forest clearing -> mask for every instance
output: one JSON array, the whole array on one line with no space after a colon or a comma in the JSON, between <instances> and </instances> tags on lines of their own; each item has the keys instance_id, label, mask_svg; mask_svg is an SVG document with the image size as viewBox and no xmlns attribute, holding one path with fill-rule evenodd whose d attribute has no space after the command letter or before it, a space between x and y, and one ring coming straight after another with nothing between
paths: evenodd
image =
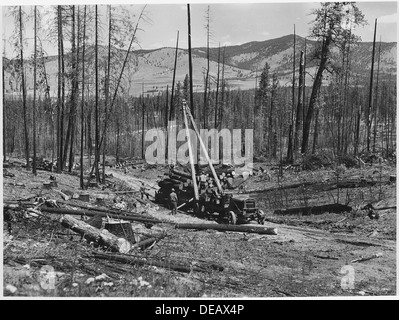
<instances>
[{"instance_id":1,"label":"forest clearing","mask_svg":"<svg viewBox=\"0 0 399 320\"><path fill-rule=\"evenodd\" d=\"M253 4L243 7L227 4L170 5L163 7L156 5L69 5L4 7L3 23L13 23L4 40L2 79L3 275L3 297L260 298L374 296L397 296L396 233L396 175L397 43L383 38L392 22L385 17L396 12L389 3L324 2L319 4ZM259 22L268 20L245 11L252 10L271 14L273 7L287 11L286 23L297 22L284 33L265 40L266 26L260 41L248 37L247 42L236 45L219 43L224 38L213 31L222 30L218 20L226 19L220 10L237 10ZM141 42L148 41L142 32L153 27L165 28L163 42L154 49L142 49ZM160 10L174 15L188 30L174 30L172 35L156 13ZM206 46L191 46L197 31L200 20ZM371 37L373 41L362 41L357 32ZM305 37L296 33L306 25ZM288 9L287 5L298 6L298 12Z\"/></svg>"},{"instance_id":2,"label":"forest clearing","mask_svg":"<svg viewBox=\"0 0 399 320\"><path fill-rule=\"evenodd\" d=\"M179 223L215 224L215 221L200 219L193 215L182 211L172 216L170 210L147 199L141 201L139 188L142 181L152 187L163 173L169 171L166 166L142 170L141 166L137 169L107 168L107 186L89 188L83 192L89 195L89 203L73 196L65 202L65 194L80 193L78 173L53 173L58 185L49 189L43 188L43 184L49 181L50 172L39 170L37 177L20 169L20 162L9 161L15 164L6 168L9 176L4 177L3 189L4 209L14 211L11 233L4 227L4 295L79 297L89 296L94 297L245 297L367 296L396 295L396 199L384 208L376 211L380 217L375 220L364 207L381 199L396 198L396 182L390 182L390 176L395 173L395 167L390 165L375 165L360 169L349 169L339 178L343 181L360 175L377 184L340 189L341 197L353 208L351 212L337 213L279 215L272 209L285 207L285 201L303 203L303 196L307 194L307 203L331 203L331 199L337 196L337 189L322 191L320 185L331 186L330 181L335 181L334 169L326 169L317 171L285 172L283 180L279 183L274 173L267 184L271 190L254 194L266 214L265 227L278 229L278 235L209 230L187 230L175 228ZM126 254L114 253L84 239L61 225L60 216L40 209L53 204L37 202L37 197L56 201L59 207L71 210L80 210L86 206L90 210L120 211L119 218L123 220L125 216L149 218L149 222L131 221L134 235L131 239L134 248ZM354 267L354 287L346 286L342 282L348 271L348 266ZM265 184L261 177L251 177L246 184L248 190ZM311 181L308 190L304 191L301 185L288 190L285 186ZM53 276L55 285L51 288L42 284L47 275ZM376 254L381 256L363 262L356 259L371 257ZM283 204L271 203L271 199L278 199L281 194ZM74 216L89 222L90 216ZM150 243L134 247L146 239L150 239ZM155 189L149 189L150 199L153 199ZM151 226L151 217L160 221ZM6 289L16 287L14 294Z\"/></svg>"}]
</instances>

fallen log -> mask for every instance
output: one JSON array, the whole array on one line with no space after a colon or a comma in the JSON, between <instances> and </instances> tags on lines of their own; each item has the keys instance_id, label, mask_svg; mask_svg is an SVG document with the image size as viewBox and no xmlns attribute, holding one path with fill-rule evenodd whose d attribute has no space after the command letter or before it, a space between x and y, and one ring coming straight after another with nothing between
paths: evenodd
<instances>
[{"instance_id":1,"label":"fallen log","mask_svg":"<svg viewBox=\"0 0 399 320\"><path fill-rule=\"evenodd\" d=\"M392 208L396 208L396 198L392 197L393 198L388 198L375 202L368 204L364 207L362 208L364 209L368 209L370 208L376 210L383 210Z\"/></svg>"},{"instance_id":2,"label":"fallen log","mask_svg":"<svg viewBox=\"0 0 399 320\"><path fill-rule=\"evenodd\" d=\"M139 248L143 250L144 249L149 247L155 243L157 241L161 239L159 238L155 238L151 237L153 238L149 238L134 244L132 248Z\"/></svg>"},{"instance_id":3,"label":"fallen log","mask_svg":"<svg viewBox=\"0 0 399 320\"><path fill-rule=\"evenodd\" d=\"M93 211L103 212L120 215L126 215L143 217L143 215L141 214L125 210L108 209L104 207L92 207L85 205L76 204L61 200L57 200L57 202L63 204L68 205L74 207L80 208Z\"/></svg>"},{"instance_id":4,"label":"fallen log","mask_svg":"<svg viewBox=\"0 0 399 320\"><path fill-rule=\"evenodd\" d=\"M369 260L376 258L382 257L384 255L381 253L378 253L374 254L370 256L366 257L362 257L357 259L352 260L351 263L361 262Z\"/></svg>"},{"instance_id":5,"label":"fallen log","mask_svg":"<svg viewBox=\"0 0 399 320\"><path fill-rule=\"evenodd\" d=\"M306 186L314 185L316 183L312 182L308 181L309 182L298 183L286 185L280 185L273 187L262 188L258 188L247 190L247 193L259 193L276 191L288 189L297 188L301 187Z\"/></svg>"},{"instance_id":6,"label":"fallen log","mask_svg":"<svg viewBox=\"0 0 399 320\"><path fill-rule=\"evenodd\" d=\"M211 269L221 271L225 270L223 266L213 263L194 262L191 264L183 263L176 261L160 261L153 259L143 259L130 255L114 254L92 251L94 258L109 260L127 264L134 264L144 266L153 266L176 271L180 272L189 273L192 271L205 272Z\"/></svg>"},{"instance_id":7,"label":"fallen log","mask_svg":"<svg viewBox=\"0 0 399 320\"><path fill-rule=\"evenodd\" d=\"M62 191L61 190L57 190L57 191L61 196L63 199L64 200L66 201L70 199L70 196L69 196Z\"/></svg>"},{"instance_id":8,"label":"fallen log","mask_svg":"<svg viewBox=\"0 0 399 320\"><path fill-rule=\"evenodd\" d=\"M322 259L328 259L335 260L339 260L339 259L338 257L328 256L318 255L316 254L312 256Z\"/></svg>"},{"instance_id":9,"label":"fallen log","mask_svg":"<svg viewBox=\"0 0 399 320\"><path fill-rule=\"evenodd\" d=\"M83 221L76 219L69 215L65 215L60 219L61 225L81 235L89 241L93 241L99 245L110 249L117 252L124 253L129 252L131 248L131 244L126 239L117 237L106 230L101 230L89 225Z\"/></svg>"},{"instance_id":10,"label":"fallen log","mask_svg":"<svg viewBox=\"0 0 399 320\"><path fill-rule=\"evenodd\" d=\"M174 174L185 178L191 179L192 177L190 173L185 172L174 169L169 170Z\"/></svg>"},{"instance_id":11,"label":"fallen log","mask_svg":"<svg viewBox=\"0 0 399 320\"><path fill-rule=\"evenodd\" d=\"M94 257L98 259L102 259L119 262L129 264L133 264L143 266L147 265L148 266L153 266L160 267L166 269L182 272L189 273L193 270L189 265L184 265L173 263L157 261L150 261L134 257L135 256L120 255L101 253L97 252L93 252Z\"/></svg>"},{"instance_id":12,"label":"fallen log","mask_svg":"<svg viewBox=\"0 0 399 320\"><path fill-rule=\"evenodd\" d=\"M282 215L299 214L305 215L309 215L314 214L312 215L322 214L327 212L334 213L350 212L353 209L349 206L336 203L332 204L317 206L302 207L285 209L281 210L276 210L275 209L274 214Z\"/></svg>"},{"instance_id":13,"label":"fallen log","mask_svg":"<svg viewBox=\"0 0 399 320\"><path fill-rule=\"evenodd\" d=\"M108 217L116 219L121 219L129 221L133 221L145 223L152 223L154 224L159 223L163 223L163 221L153 218L139 217L133 216L129 216L118 214L110 214L108 213L89 210L72 210L60 208L41 207L40 210L44 212L55 214L81 215L88 216L95 216Z\"/></svg>"},{"instance_id":14,"label":"fallen log","mask_svg":"<svg viewBox=\"0 0 399 320\"><path fill-rule=\"evenodd\" d=\"M260 234L277 235L277 228L269 228L250 226L246 225L246 226L235 225L215 224L192 224L189 223L185 224L179 224L175 225L175 228L180 229L187 229L206 230L229 231L237 232L254 233Z\"/></svg>"}]
</instances>

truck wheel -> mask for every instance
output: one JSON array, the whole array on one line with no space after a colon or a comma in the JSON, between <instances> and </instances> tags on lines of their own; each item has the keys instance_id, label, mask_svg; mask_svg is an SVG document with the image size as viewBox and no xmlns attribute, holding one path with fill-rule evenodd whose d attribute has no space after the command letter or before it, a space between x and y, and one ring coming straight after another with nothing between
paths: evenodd
<instances>
[{"instance_id":1,"label":"truck wheel","mask_svg":"<svg viewBox=\"0 0 399 320\"><path fill-rule=\"evenodd\" d=\"M237 218L236 214L232 211L230 211L229 214L228 219L228 223L234 225L237 223Z\"/></svg>"}]
</instances>

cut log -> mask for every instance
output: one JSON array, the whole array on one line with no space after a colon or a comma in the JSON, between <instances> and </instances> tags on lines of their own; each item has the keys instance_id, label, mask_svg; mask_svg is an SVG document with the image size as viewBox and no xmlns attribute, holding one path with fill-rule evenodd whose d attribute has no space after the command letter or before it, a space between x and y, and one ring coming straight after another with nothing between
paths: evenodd
<instances>
[{"instance_id":1,"label":"cut log","mask_svg":"<svg viewBox=\"0 0 399 320\"><path fill-rule=\"evenodd\" d=\"M327 212L334 213L350 212L353 209L349 206L340 204L335 203L337 204L331 204L318 206L306 207L291 208L282 210L276 210L275 209L274 214L282 215L299 214L305 215L309 215L314 214L312 215L322 214Z\"/></svg>"},{"instance_id":2,"label":"cut log","mask_svg":"<svg viewBox=\"0 0 399 320\"><path fill-rule=\"evenodd\" d=\"M159 239L156 238L149 238L134 244L132 248L138 248L142 249L142 250L151 246Z\"/></svg>"},{"instance_id":3,"label":"cut log","mask_svg":"<svg viewBox=\"0 0 399 320\"><path fill-rule=\"evenodd\" d=\"M368 209L370 208L376 210L381 210L393 208L396 208L396 198L392 197L393 198L387 198L380 201L371 203L365 206L363 209Z\"/></svg>"},{"instance_id":4,"label":"cut log","mask_svg":"<svg viewBox=\"0 0 399 320\"><path fill-rule=\"evenodd\" d=\"M135 212L125 210L113 209L108 209L105 207L93 207L86 205L82 205L74 203L67 202L65 201L59 200L56 202L63 204L65 204L69 206L80 208L93 211L109 213L114 214L121 216L127 216L125 215L133 216L144 217L153 218L150 216Z\"/></svg>"},{"instance_id":5,"label":"cut log","mask_svg":"<svg viewBox=\"0 0 399 320\"><path fill-rule=\"evenodd\" d=\"M63 199L64 200L66 201L70 199L70 197L68 195L61 191L58 191L58 192L61 196Z\"/></svg>"},{"instance_id":6,"label":"cut log","mask_svg":"<svg viewBox=\"0 0 399 320\"><path fill-rule=\"evenodd\" d=\"M155 224L159 223L163 223L163 221L154 218L150 218L134 216L130 216L120 215L102 212L100 212L92 210L72 210L60 208L41 207L40 209L41 211L50 213L55 214L81 215L86 216L95 216L108 217L116 219L121 219L129 221L135 221L145 223L151 223Z\"/></svg>"},{"instance_id":7,"label":"cut log","mask_svg":"<svg viewBox=\"0 0 399 320\"><path fill-rule=\"evenodd\" d=\"M60 189L62 190L60 191L71 198L73 197L74 193L72 191L64 189Z\"/></svg>"},{"instance_id":8,"label":"cut log","mask_svg":"<svg viewBox=\"0 0 399 320\"><path fill-rule=\"evenodd\" d=\"M179 224L175 225L175 228L180 229L187 229L206 230L229 231L235 232L254 233L260 234L277 235L277 228L269 228L250 226L231 225L219 224L191 224Z\"/></svg>"},{"instance_id":9,"label":"cut log","mask_svg":"<svg viewBox=\"0 0 399 320\"><path fill-rule=\"evenodd\" d=\"M177 261L160 261L153 259L143 259L139 258L129 255L116 254L112 254L100 252L93 252L93 256L98 259L102 259L119 262L129 264L153 266L175 271L189 273L193 271L206 272L212 269L220 271L224 271L224 267L213 263L203 263L199 264L195 263L191 264L191 265Z\"/></svg>"},{"instance_id":10,"label":"cut log","mask_svg":"<svg viewBox=\"0 0 399 320\"><path fill-rule=\"evenodd\" d=\"M191 174L186 172L177 170L175 169L171 169L170 171L174 174L178 176L190 179L192 178Z\"/></svg>"},{"instance_id":11,"label":"cut log","mask_svg":"<svg viewBox=\"0 0 399 320\"><path fill-rule=\"evenodd\" d=\"M106 230L100 230L80 220L78 220L69 215L64 215L60 220L61 224L65 227L70 229L75 232L81 235L89 241L93 241L99 245L110 249L117 252L124 253L129 252L131 248L131 244L126 239L118 237L112 234Z\"/></svg>"},{"instance_id":12,"label":"cut log","mask_svg":"<svg viewBox=\"0 0 399 320\"><path fill-rule=\"evenodd\" d=\"M375 254L370 256L364 257L363 257L356 259L352 260L351 263L361 262L377 258L381 257L384 255L381 253L377 253Z\"/></svg>"}]
</instances>

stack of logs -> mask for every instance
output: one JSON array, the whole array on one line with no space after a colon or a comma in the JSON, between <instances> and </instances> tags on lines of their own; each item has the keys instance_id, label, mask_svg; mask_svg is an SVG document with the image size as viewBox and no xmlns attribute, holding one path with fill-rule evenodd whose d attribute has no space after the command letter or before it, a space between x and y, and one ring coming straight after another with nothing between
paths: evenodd
<instances>
[{"instance_id":1,"label":"stack of logs","mask_svg":"<svg viewBox=\"0 0 399 320\"><path fill-rule=\"evenodd\" d=\"M181 190L182 192L193 193L193 185L192 176L190 172L176 169L170 169L169 173L165 173L165 178L161 181L158 184L160 188L166 191L170 191L172 188ZM210 169L209 170L198 168L196 173L197 183L199 190L203 192L210 188L217 187ZM232 188L234 175L233 177L234 168L229 167L225 167L218 165L220 166L215 166L215 171L223 188L226 189Z\"/></svg>"}]
</instances>

